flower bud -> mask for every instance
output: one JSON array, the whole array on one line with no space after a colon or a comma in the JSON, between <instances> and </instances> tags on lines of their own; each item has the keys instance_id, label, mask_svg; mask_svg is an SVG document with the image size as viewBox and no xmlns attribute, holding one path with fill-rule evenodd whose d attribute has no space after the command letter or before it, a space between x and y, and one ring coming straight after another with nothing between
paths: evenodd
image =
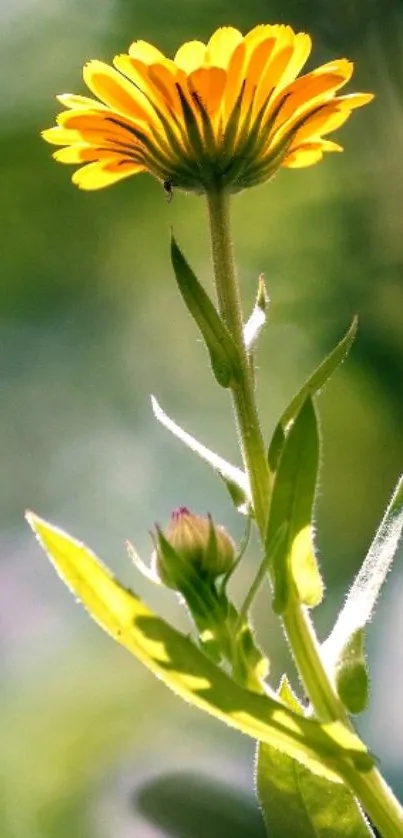
<instances>
[{"instance_id":1,"label":"flower bud","mask_svg":"<svg viewBox=\"0 0 403 838\"><path fill-rule=\"evenodd\" d=\"M172 513L171 520L164 531L158 530L155 539L155 549L152 559L153 567L163 584L180 591L183 586L201 579L210 580L227 573L233 565L235 557L235 544L224 528L213 524L210 516L203 517L190 513L186 507L180 507Z\"/></svg>"}]
</instances>

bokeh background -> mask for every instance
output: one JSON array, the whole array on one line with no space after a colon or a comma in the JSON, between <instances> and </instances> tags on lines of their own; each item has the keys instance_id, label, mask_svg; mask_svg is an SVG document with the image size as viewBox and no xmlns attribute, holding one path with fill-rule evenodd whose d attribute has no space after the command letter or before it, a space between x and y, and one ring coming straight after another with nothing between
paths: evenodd
<instances>
[{"instance_id":1,"label":"bokeh background","mask_svg":"<svg viewBox=\"0 0 403 838\"><path fill-rule=\"evenodd\" d=\"M328 590L327 602L316 614L321 637L325 635L369 544L403 464L403 285L402 281L403 3L398 0L201 0L3 0L0 7L1 275L1 374L0 457L2 475L0 549L0 817L2 838L156 838L162 834L194 838L262 835L258 811L252 797L253 744L182 704L92 624L61 584L22 521L26 506L90 544L122 578L179 627L187 624L174 597L139 580L125 553L124 540L131 537L144 558L151 552L148 531L155 521L165 524L173 507L184 504L200 514L209 511L239 539L243 527L215 476L152 419L149 396L152 391L178 422L229 458L238 459L228 399L212 382L204 349L175 289L168 256L169 225L201 278L212 287L204 205L199 198L176 194L169 206L160 186L145 175L92 195L78 192L70 183L70 170L52 162L38 131L54 123L56 92L84 92L81 65L91 57L109 60L136 39L150 40L171 54L184 39L207 38L217 25L232 24L245 30L261 22L286 22L310 32L315 38L314 63L345 55L357 62L353 89L376 91L375 103L354 115L339 134L346 151L309 170L281 172L273 182L237 197L233 204L237 255L246 309L252 305L258 273L265 272L272 304L259 355L261 409L268 435L290 396L359 313L360 332L350 357L320 398L323 450L321 484L317 505L317 541ZM358 723L397 791L403 792L403 644L403 573L398 559L367 637L373 689L370 708ZM265 589L257 603L256 623L271 659L274 680L291 665ZM233 595L239 598L256 569L257 551L251 550L236 578Z\"/></svg>"}]
</instances>

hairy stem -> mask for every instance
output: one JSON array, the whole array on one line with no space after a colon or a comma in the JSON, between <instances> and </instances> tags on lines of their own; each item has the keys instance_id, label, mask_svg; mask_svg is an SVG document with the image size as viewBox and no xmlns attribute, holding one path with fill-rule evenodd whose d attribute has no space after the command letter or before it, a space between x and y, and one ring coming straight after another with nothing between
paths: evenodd
<instances>
[{"instance_id":1,"label":"hairy stem","mask_svg":"<svg viewBox=\"0 0 403 838\"><path fill-rule=\"evenodd\" d=\"M209 213L212 255L219 311L237 347L239 360L238 378L231 388L238 435L245 469L249 479L256 523L264 549L270 501L270 476L265 445L260 425L255 395L254 378L244 343L242 310L230 229L230 196L218 188L207 195ZM316 715L323 721L339 720L351 729L351 724L321 657L320 647L308 611L294 600L283 616L283 624L300 677ZM344 778L384 838L396 838L403 835L403 810L376 768L364 774L345 765ZM249 605L264 574L262 565L246 601Z\"/></svg>"}]
</instances>

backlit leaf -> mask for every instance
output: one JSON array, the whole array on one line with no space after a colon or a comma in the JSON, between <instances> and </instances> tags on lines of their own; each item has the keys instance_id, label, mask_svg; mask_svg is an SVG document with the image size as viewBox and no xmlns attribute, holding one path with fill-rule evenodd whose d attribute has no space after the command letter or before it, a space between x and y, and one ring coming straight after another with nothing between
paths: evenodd
<instances>
[{"instance_id":1,"label":"backlit leaf","mask_svg":"<svg viewBox=\"0 0 403 838\"><path fill-rule=\"evenodd\" d=\"M298 601L312 607L320 603L323 593L323 584L317 565L313 543L312 512L315 494L319 457L319 440L316 417L311 399L309 397L302 407L284 442L281 458L275 475L266 540L266 554L272 567L274 584L274 597L273 606L276 612L283 613L286 609L292 596L296 596Z\"/></svg>"},{"instance_id":2,"label":"backlit leaf","mask_svg":"<svg viewBox=\"0 0 403 838\"><path fill-rule=\"evenodd\" d=\"M103 629L126 648L152 672L182 698L251 737L268 743L307 765L313 770L335 782L340 780L344 760L350 761L361 770L370 770L374 761L358 737L339 722L320 723L300 717L268 695L263 696L239 686L202 653L190 639L176 630L150 610L135 594L121 585L89 549L57 528L50 525L32 513L27 513L27 519L60 576Z\"/></svg>"},{"instance_id":3,"label":"backlit leaf","mask_svg":"<svg viewBox=\"0 0 403 838\"><path fill-rule=\"evenodd\" d=\"M232 337L206 292L183 255L172 235L171 244L171 259L178 286L183 299L190 313L196 322L203 337L210 356L211 364L216 380L222 387L227 388L238 378L239 363L238 352Z\"/></svg>"}]
</instances>

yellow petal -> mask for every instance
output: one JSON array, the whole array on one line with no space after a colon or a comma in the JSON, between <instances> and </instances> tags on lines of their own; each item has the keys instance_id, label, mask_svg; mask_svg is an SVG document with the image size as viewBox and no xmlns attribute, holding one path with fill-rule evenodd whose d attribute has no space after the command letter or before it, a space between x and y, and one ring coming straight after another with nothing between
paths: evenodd
<instances>
[{"instance_id":1,"label":"yellow petal","mask_svg":"<svg viewBox=\"0 0 403 838\"><path fill-rule=\"evenodd\" d=\"M277 43L276 38L269 38L257 44L249 58L246 69L245 76L248 86L254 87L257 86L261 78L262 74L266 69Z\"/></svg>"},{"instance_id":2,"label":"yellow petal","mask_svg":"<svg viewBox=\"0 0 403 838\"><path fill-rule=\"evenodd\" d=\"M82 189L92 191L111 185L129 176L145 171L144 166L128 161L121 161L117 156L97 162L93 162L79 169L73 174L72 179L73 183Z\"/></svg>"},{"instance_id":3,"label":"yellow petal","mask_svg":"<svg viewBox=\"0 0 403 838\"><path fill-rule=\"evenodd\" d=\"M305 33L297 33L294 39L293 54L281 80L281 88L285 87L296 78L308 59L312 48L312 42L310 36Z\"/></svg>"},{"instance_id":4,"label":"yellow petal","mask_svg":"<svg viewBox=\"0 0 403 838\"><path fill-rule=\"evenodd\" d=\"M208 41L205 53L205 64L226 69L235 50L238 45L243 39L241 32L233 27L222 27L217 30Z\"/></svg>"},{"instance_id":5,"label":"yellow petal","mask_svg":"<svg viewBox=\"0 0 403 838\"><path fill-rule=\"evenodd\" d=\"M276 121L277 125L284 124L287 120L296 121L303 115L304 109L311 109L321 102L325 103L329 99L333 98L335 91L345 83L344 76L338 75L334 72L319 74L313 73L299 78L280 93L272 102L270 107L270 111L274 110L281 99L285 100L282 106ZM270 112L267 117L270 118Z\"/></svg>"},{"instance_id":6,"label":"yellow petal","mask_svg":"<svg viewBox=\"0 0 403 838\"><path fill-rule=\"evenodd\" d=\"M134 119L148 120L152 116L152 109L143 94L123 76L110 66L94 59L85 66L83 72L84 80L92 92L108 106Z\"/></svg>"},{"instance_id":7,"label":"yellow petal","mask_svg":"<svg viewBox=\"0 0 403 838\"><path fill-rule=\"evenodd\" d=\"M323 152L321 148L312 148L303 146L296 149L287 156L283 162L282 166L289 168L301 168L313 165L321 160L323 155Z\"/></svg>"},{"instance_id":8,"label":"yellow petal","mask_svg":"<svg viewBox=\"0 0 403 838\"><path fill-rule=\"evenodd\" d=\"M60 149L53 153L53 158L59 162L70 164L75 164L104 159L110 159L111 155L111 149L101 149L87 143L77 144Z\"/></svg>"},{"instance_id":9,"label":"yellow petal","mask_svg":"<svg viewBox=\"0 0 403 838\"><path fill-rule=\"evenodd\" d=\"M129 55L147 64L154 63L166 59L164 55L159 49L144 41L140 40L131 44L129 48Z\"/></svg>"},{"instance_id":10,"label":"yellow petal","mask_svg":"<svg viewBox=\"0 0 403 838\"><path fill-rule=\"evenodd\" d=\"M227 74L227 83L223 98L222 110L224 122L227 121L233 109L235 103L240 93L243 81L246 53L245 43L241 42L234 51L229 64Z\"/></svg>"},{"instance_id":11,"label":"yellow petal","mask_svg":"<svg viewBox=\"0 0 403 838\"><path fill-rule=\"evenodd\" d=\"M60 103L64 105L66 108L75 109L96 109L105 110L107 107L100 102L89 97L71 94L61 94L56 97Z\"/></svg>"},{"instance_id":12,"label":"yellow petal","mask_svg":"<svg viewBox=\"0 0 403 838\"><path fill-rule=\"evenodd\" d=\"M347 59L343 58L341 59L336 59L323 65L321 65L312 71L313 76L314 75L333 73L344 76L346 82L350 80L353 72L354 66L353 62Z\"/></svg>"},{"instance_id":13,"label":"yellow petal","mask_svg":"<svg viewBox=\"0 0 403 838\"><path fill-rule=\"evenodd\" d=\"M347 120L350 114L349 110L345 108L337 108L337 100L326 105L318 112L307 118L302 127L295 133L295 142L302 143L306 142L316 136L328 133L337 129Z\"/></svg>"},{"instance_id":14,"label":"yellow petal","mask_svg":"<svg viewBox=\"0 0 403 838\"><path fill-rule=\"evenodd\" d=\"M337 102L343 106L345 106L350 110L361 107L372 101L374 98L374 94L370 93L354 93L352 94L346 94L346 95L337 97Z\"/></svg>"},{"instance_id":15,"label":"yellow petal","mask_svg":"<svg viewBox=\"0 0 403 838\"><path fill-rule=\"evenodd\" d=\"M163 98L163 103L170 108L179 109L180 102L176 85L176 82L179 81L177 72L167 63L152 64L148 68L148 80L153 84L157 91ZM184 83L184 78L181 78L182 84Z\"/></svg>"},{"instance_id":16,"label":"yellow petal","mask_svg":"<svg viewBox=\"0 0 403 838\"><path fill-rule=\"evenodd\" d=\"M76 130L65 129L59 126L56 126L49 129L47 129L41 132L41 136L49 143L56 145L66 145L78 142L82 139L80 133Z\"/></svg>"},{"instance_id":17,"label":"yellow petal","mask_svg":"<svg viewBox=\"0 0 403 838\"><path fill-rule=\"evenodd\" d=\"M276 41L282 36L283 31L286 27L279 24L260 24L255 27L246 34L244 38L244 42L248 56L255 48L258 44L265 40L272 39Z\"/></svg>"},{"instance_id":18,"label":"yellow petal","mask_svg":"<svg viewBox=\"0 0 403 838\"><path fill-rule=\"evenodd\" d=\"M281 81L282 77L288 66L293 54L293 47L289 45L282 46L279 50L276 44L276 48L273 52L264 72L263 72L257 88L255 102L258 111L264 103L266 99L271 96L274 90Z\"/></svg>"},{"instance_id":19,"label":"yellow petal","mask_svg":"<svg viewBox=\"0 0 403 838\"><path fill-rule=\"evenodd\" d=\"M190 41L181 46L177 52L174 60L176 65L185 71L187 74L200 67L203 66L206 52L206 47L204 43L199 41Z\"/></svg>"},{"instance_id":20,"label":"yellow petal","mask_svg":"<svg viewBox=\"0 0 403 838\"><path fill-rule=\"evenodd\" d=\"M188 76L188 82L190 93L194 92L201 100L207 111L210 115L215 113L220 105L227 78L226 70L216 67L204 67L194 71Z\"/></svg>"}]
</instances>

